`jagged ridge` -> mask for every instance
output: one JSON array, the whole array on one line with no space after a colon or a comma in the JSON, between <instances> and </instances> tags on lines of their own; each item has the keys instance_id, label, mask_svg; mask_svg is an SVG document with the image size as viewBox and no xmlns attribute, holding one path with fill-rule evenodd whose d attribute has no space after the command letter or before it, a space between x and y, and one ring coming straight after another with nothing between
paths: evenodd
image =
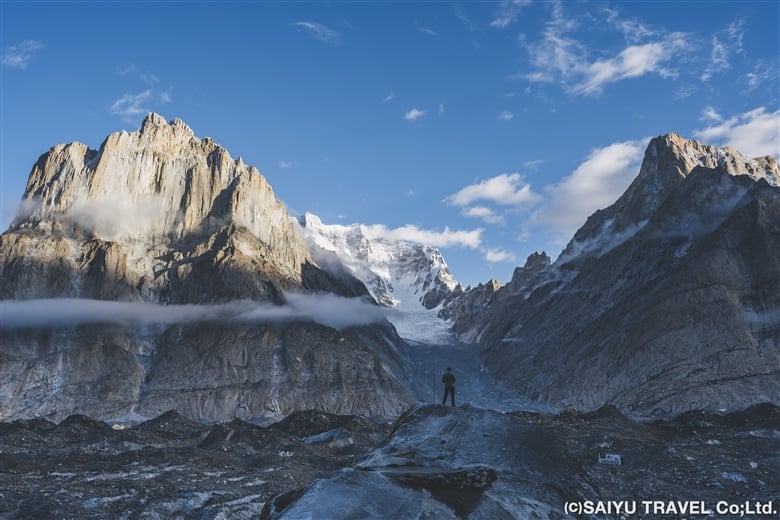
<instances>
[{"instance_id":1,"label":"jagged ridge","mask_svg":"<svg viewBox=\"0 0 780 520\"><path fill-rule=\"evenodd\" d=\"M780 303L780 173L774 158L748 159L732 149L711 147L670 134L651 140L637 178L615 204L590 216L553 265L539 269L529 280L504 286L483 297L479 312L463 313L454 326L464 337L476 339L487 349L487 363L492 372L528 396L555 406L595 409L606 403L645 413L665 414L694 409L734 409L769 400L780 403L780 320L776 319Z\"/></svg>"}]
</instances>

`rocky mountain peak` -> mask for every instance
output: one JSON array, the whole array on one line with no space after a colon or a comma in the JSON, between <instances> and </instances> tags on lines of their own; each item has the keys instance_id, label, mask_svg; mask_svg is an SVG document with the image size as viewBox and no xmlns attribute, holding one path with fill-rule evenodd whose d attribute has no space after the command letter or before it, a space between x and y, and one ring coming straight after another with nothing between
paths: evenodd
<instances>
[{"instance_id":1,"label":"rocky mountain peak","mask_svg":"<svg viewBox=\"0 0 780 520\"><path fill-rule=\"evenodd\" d=\"M639 173L625 192L612 206L595 212L577 232L562 254L563 259L574 257L583 249L595 250L587 243L602 242L606 235L610 236L613 243L621 237L628 237L644 226L650 217L688 177L696 168L703 168L735 177L744 176L757 182L764 181L773 186L780 186L780 169L776 160L771 157L749 158L730 147L716 147L670 133L652 139L647 146ZM602 247L597 247L598 252L606 252Z\"/></svg>"},{"instance_id":2,"label":"rocky mountain peak","mask_svg":"<svg viewBox=\"0 0 780 520\"><path fill-rule=\"evenodd\" d=\"M551 266L551 258L544 252L535 252L528 256L524 266L515 268L510 284L515 285L528 285L529 281Z\"/></svg>"},{"instance_id":3,"label":"rocky mountain peak","mask_svg":"<svg viewBox=\"0 0 780 520\"><path fill-rule=\"evenodd\" d=\"M780 254L778 162L769 157L750 159L730 148L711 146L670 134L650 140L638 177L614 204L593 214L554 263L542 271L536 282L526 283L531 266L544 266L543 258L530 259L507 286L486 299L474 292L447 308L454 320L453 330L466 340L478 340L486 350L486 365L495 377L508 382L528 397L565 406L592 410L606 403L652 415L674 413L694 408L731 409L779 399L778 360Z\"/></svg>"},{"instance_id":4,"label":"rocky mountain peak","mask_svg":"<svg viewBox=\"0 0 780 520\"><path fill-rule=\"evenodd\" d=\"M111 256L129 284L154 285L153 293L168 284L174 265L178 271L190 264L185 257L203 259L204 254L213 255L215 262L227 257L252 271L249 265L259 262L284 286L299 285L302 280L302 266L312 263L297 227L290 220L286 210L258 169L230 156L228 151L209 138L201 139L180 119L166 120L158 114L150 113L137 131L112 133L96 151L79 142L55 146L41 156L32 168L19 213L10 227L13 255L26 255L37 235L55 237L47 241L43 254L61 257L64 251L82 251L80 244L93 239L97 257ZM86 260L73 257L74 269L79 271ZM24 289L16 288L14 298L29 294ZM57 251L51 250L58 240L62 242Z\"/></svg>"},{"instance_id":5,"label":"rocky mountain peak","mask_svg":"<svg viewBox=\"0 0 780 520\"><path fill-rule=\"evenodd\" d=\"M111 133L97 151L79 143L55 146L42 155L32 168L19 218L0 238L0 300L19 315L42 318L32 322L4 314L0 329L3 358L0 371L0 409L0 419L35 416L55 418L86 412L96 417L136 414L152 416L173 408L190 418L204 420L280 416L301 407L395 416L412 401L400 379L406 370L402 353L405 345L371 302L364 285L348 273L324 271L310 257L301 232L258 169L234 158L213 140L198 138L186 124L150 113L137 131Z\"/></svg>"},{"instance_id":6,"label":"rocky mountain peak","mask_svg":"<svg viewBox=\"0 0 780 520\"><path fill-rule=\"evenodd\" d=\"M444 258L437 249L421 244L384 238L372 230L370 225L354 224L348 226L324 224L319 217L308 212L299 218L299 223L315 258L320 258L324 254L330 254L346 269L365 283L372 295L380 304L390 307L401 307L408 310L417 309L421 303L425 309L434 309L460 285L451 274ZM321 263L333 264L324 258Z\"/></svg>"}]
</instances>

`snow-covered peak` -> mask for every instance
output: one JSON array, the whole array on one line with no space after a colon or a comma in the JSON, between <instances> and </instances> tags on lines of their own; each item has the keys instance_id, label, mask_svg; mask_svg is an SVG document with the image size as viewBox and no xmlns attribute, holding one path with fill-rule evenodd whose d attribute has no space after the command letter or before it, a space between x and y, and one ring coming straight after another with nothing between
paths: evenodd
<instances>
[{"instance_id":1,"label":"snow-covered peak","mask_svg":"<svg viewBox=\"0 0 780 520\"><path fill-rule=\"evenodd\" d=\"M426 245L404 241L385 239L368 232L368 227L360 224L342 225L324 224L318 216L307 213L297 218L313 258L326 267L335 259L352 274L364 282L373 297L382 305L393 308L397 311L398 319L392 320L402 336L414 339L420 338L419 331L414 329L432 327L443 330L449 327L436 316L436 308L460 285L450 272L446 262L438 249ZM404 325L412 316L417 316L408 330Z\"/></svg>"}]
</instances>

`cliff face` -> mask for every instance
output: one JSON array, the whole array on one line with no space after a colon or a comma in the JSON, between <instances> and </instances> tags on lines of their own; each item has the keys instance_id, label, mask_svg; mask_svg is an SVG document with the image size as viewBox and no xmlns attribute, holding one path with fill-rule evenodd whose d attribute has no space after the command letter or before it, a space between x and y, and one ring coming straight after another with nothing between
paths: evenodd
<instances>
[{"instance_id":1,"label":"cliff face","mask_svg":"<svg viewBox=\"0 0 780 520\"><path fill-rule=\"evenodd\" d=\"M610 402L624 409L653 414L674 413L691 409L734 409L765 401L780 402L780 187L780 170L772 158L748 159L732 149L707 146L669 134L650 141L639 175L617 203L592 215L553 264L494 292L478 317L467 314L456 326L485 346L490 371L526 395L554 405L592 410Z\"/></svg>"},{"instance_id":2,"label":"cliff face","mask_svg":"<svg viewBox=\"0 0 780 520\"><path fill-rule=\"evenodd\" d=\"M149 114L138 132L113 133L96 152L79 143L55 146L39 158L31 172L23 198L22 209L0 244L3 277L9 281L0 290L0 299L61 296L75 296L106 299L158 300L164 287L167 301L180 303L253 296L259 291L265 297L273 295L271 287L286 288L302 285L302 266L310 261L303 241L264 177L255 169L232 157L211 139L198 139L180 119L167 123L160 115ZM213 273L215 266L223 276L216 293L203 284L203 277Z\"/></svg>"},{"instance_id":3,"label":"cliff face","mask_svg":"<svg viewBox=\"0 0 780 520\"><path fill-rule=\"evenodd\" d=\"M210 138L199 139L185 123L150 114L137 132L111 134L97 152L80 143L56 146L40 157L31 172L19 214L0 240L0 298L7 310L20 301L70 297L60 305L77 310L85 299L160 305L151 314L190 313L195 305L244 303L241 312L252 314L254 305L272 306L265 314L292 316L296 319L242 321L143 319L127 325L121 316L96 319L90 324L60 324L38 328L4 323L1 328L0 391L9 398L0 407L1 419L36 416L59 418L75 412L102 418L126 413L155 414L173 407L199 420L284 414L304 408L394 416L411 401L398 379L404 370L401 352L405 346L389 323L380 318L368 328L364 322L344 320L338 331L292 307L288 293L312 294L327 292L345 305L358 298L368 310L373 304L364 285L349 274L330 274L320 269L310 257L298 229L259 170L230 155ZM55 301L47 300L46 308L62 314Z\"/></svg>"}]
</instances>

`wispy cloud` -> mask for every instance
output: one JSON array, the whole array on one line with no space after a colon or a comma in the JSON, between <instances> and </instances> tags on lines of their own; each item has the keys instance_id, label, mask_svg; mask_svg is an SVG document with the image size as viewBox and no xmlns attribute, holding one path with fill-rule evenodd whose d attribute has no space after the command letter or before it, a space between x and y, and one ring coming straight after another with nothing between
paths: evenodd
<instances>
[{"instance_id":1,"label":"wispy cloud","mask_svg":"<svg viewBox=\"0 0 780 520\"><path fill-rule=\"evenodd\" d=\"M410 121L416 121L420 119L424 118L428 111L422 109L412 108L404 114L404 119Z\"/></svg>"},{"instance_id":2,"label":"wispy cloud","mask_svg":"<svg viewBox=\"0 0 780 520\"><path fill-rule=\"evenodd\" d=\"M149 196L141 201L135 202L125 199L108 197L73 201L63 212L56 212L49 206L43 204L36 198L22 200L17 211L15 220L23 220L34 214L40 218L50 219L71 224L89 232L102 239L113 240L127 236L147 235L153 231L163 215L163 204L161 198L154 196Z\"/></svg>"},{"instance_id":3,"label":"wispy cloud","mask_svg":"<svg viewBox=\"0 0 780 520\"><path fill-rule=\"evenodd\" d=\"M121 66L117 67L115 71L118 76L124 77L135 73L138 69L137 65L131 64L126 64Z\"/></svg>"},{"instance_id":4,"label":"wispy cloud","mask_svg":"<svg viewBox=\"0 0 780 520\"><path fill-rule=\"evenodd\" d=\"M532 222L565 239L569 238L595 210L606 207L614 202L626 189L639 171L647 139L641 139L614 143L604 147L593 149L585 160L569 175L562 179L559 183L545 188L548 200L532 217Z\"/></svg>"},{"instance_id":5,"label":"wispy cloud","mask_svg":"<svg viewBox=\"0 0 780 520\"><path fill-rule=\"evenodd\" d=\"M515 255L502 249L493 249L489 248L484 251L485 255L485 260L491 263L512 262L516 261Z\"/></svg>"},{"instance_id":6,"label":"wispy cloud","mask_svg":"<svg viewBox=\"0 0 780 520\"><path fill-rule=\"evenodd\" d=\"M430 36L434 36L439 37L440 35L439 33L432 29L428 27L422 25L416 18L414 22L416 30L421 33Z\"/></svg>"},{"instance_id":7,"label":"wispy cloud","mask_svg":"<svg viewBox=\"0 0 780 520\"><path fill-rule=\"evenodd\" d=\"M466 13L459 5L454 5L454 11L455 15L466 27L470 32L478 31L478 28L471 19Z\"/></svg>"},{"instance_id":8,"label":"wispy cloud","mask_svg":"<svg viewBox=\"0 0 780 520\"><path fill-rule=\"evenodd\" d=\"M158 77L150 72L149 73L148 71L141 74L140 77L144 83L145 83L149 86L153 86L159 82L160 81Z\"/></svg>"},{"instance_id":9,"label":"wispy cloud","mask_svg":"<svg viewBox=\"0 0 780 520\"><path fill-rule=\"evenodd\" d=\"M696 138L708 143L719 145L727 145L750 157L769 156L780 158L780 109L769 113L765 107L759 107L753 110L725 119L712 120L713 124L701 130L694 130L693 134Z\"/></svg>"},{"instance_id":10,"label":"wispy cloud","mask_svg":"<svg viewBox=\"0 0 780 520\"><path fill-rule=\"evenodd\" d=\"M148 89L136 94L126 93L114 102L108 111L113 115L124 117L134 117L149 112L148 103L152 95L152 90Z\"/></svg>"},{"instance_id":11,"label":"wispy cloud","mask_svg":"<svg viewBox=\"0 0 780 520\"><path fill-rule=\"evenodd\" d=\"M462 216L479 218L485 222L491 224L504 224L505 220L503 216L497 214L490 208L483 206L474 206L472 207L464 208L461 212Z\"/></svg>"},{"instance_id":12,"label":"wispy cloud","mask_svg":"<svg viewBox=\"0 0 780 520\"><path fill-rule=\"evenodd\" d=\"M34 53L44 47L43 43L35 40L26 40L14 46L7 47L3 53L1 61L3 65L13 68L21 69L25 69L28 65L32 58Z\"/></svg>"},{"instance_id":13,"label":"wispy cloud","mask_svg":"<svg viewBox=\"0 0 780 520\"><path fill-rule=\"evenodd\" d=\"M523 7L531 4L531 0L507 0L499 2L490 24L491 27L502 29L507 27L517 20Z\"/></svg>"},{"instance_id":14,"label":"wispy cloud","mask_svg":"<svg viewBox=\"0 0 780 520\"><path fill-rule=\"evenodd\" d=\"M334 45L341 45L343 37L341 33L332 29L331 29L324 25L316 22L306 21L301 21L293 24L295 26L301 29L316 39Z\"/></svg>"},{"instance_id":15,"label":"wispy cloud","mask_svg":"<svg viewBox=\"0 0 780 520\"><path fill-rule=\"evenodd\" d=\"M508 121L512 119L513 119L514 115L513 113L505 110L505 111L500 112L497 116L499 120L504 121Z\"/></svg>"},{"instance_id":16,"label":"wispy cloud","mask_svg":"<svg viewBox=\"0 0 780 520\"><path fill-rule=\"evenodd\" d=\"M776 80L780 74L777 63L760 60L753 65L752 70L744 75L742 80L746 86L744 93L749 93L755 90L765 82L769 80Z\"/></svg>"},{"instance_id":17,"label":"wispy cloud","mask_svg":"<svg viewBox=\"0 0 780 520\"><path fill-rule=\"evenodd\" d=\"M744 20L737 20L729 25L726 29L719 31L712 36L711 43L710 61L707 67L700 77L701 81L708 81L715 75L731 68L730 60L732 55L743 53Z\"/></svg>"},{"instance_id":18,"label":"wispy cloud","mask_svg":"<svg viewBox=\"0 0 780 520\"><path fill-rule=\"evenodd\" d=\"M379 237L391 240L401 240L425 244L434 247L457 247L478 248L481 244L481 236L484 230L480 228L472 230L451 230L448 226L441 231L421 229L413 225L407 225L392 229L380 224L366 225L362 228L369 238Z\"/></svg>"},{"instance_id":19,"label":"wispy cloud","mask_svg":"<svg viewBox=\"0 0 780 520\"><path fill-rule=\"evenodd\" d=\"M574 94L592 95L601 93L605 85L626 79L639 77L649 73L656 73L663 77L675 77L677 72L662 65L667 62L678 52L688 47L686 36L682 33L673 33L661 42L630 46L621 51L616 57L604 60L597 60L576 71L583 79L571 89Z\"/></svg>"},{"instance_id":20,"label":"wispy cloud","mask_svg":"<svg viewBox=\"0 0 780 520\"><path fill-rule=\"evenodd\" d=\"M3 317L0 328L32 328L70 326L94 323L109 323L126 325L157 324L180 324L210 322L222 325L236 325L298 321L312 321L332 328L339 329L384 321L386 317L383 308L362 299L340 297L330 294L308 294L286 293L284 306L244 300L221 304L201 305L160 305L155 303L110 301L68 298L14 301L8 300L0 301Z\"/></svg>"},{"instance_id":21,"label":"wispy cloud","mask_svg":"<svg viewBox=\"0 0 780 520\"><path fill-rule=\"evenodd\" d=\"M386 103L396 98L396 97L395 93L392 93L383 98L381 102L384 103Z\"/></svg>"},{"instance_id":22,"label":"wispy cloud","mask_svg":"<svg viewBox=\"0 0 780 520\"><path fill-rule=\"evenodd\" d=\"M504 205L519 206L536 203L541 197L532 191L530 184L526 183L522 175L518 173L508 174L504 173L465 187L456 193L444 199L448 204L459 206L466 206L478 200L485 200Z\"/></svg>"},{"instance_id":23,"label":"wispy cloud","mask_svg":"<svg viewBox=\"0 0 780 520\"><path fill-rule=\"evenodd\" d=\"M526 161L523 164L524 167L530 170L538 170L538 167L546 161L539 159L536 160L532 160Z\"/></svg>"},{"instance_id":24,"label":"wispy cloud","mask_svg":"<svg viewBox=\"0 0 780 520\"><path fill-rule=\"evenodd\" d=\"M698 88L694 85L685 85L687 86L682 86L676 89L674 95L675 99L679 100L688 98L697 92Z\"/></svg>"},{"instance_id":25,"label":"wispy cloud","mask_svg":"<svg viewBox=\"0 0 780 520\"><path fill-rule=\"evenodd\" d=\"M701 119L705 121L712 122L717 122L722 120L722 118L715 108L711 107L712 106L707 106L702 112Z\"/></svg>"},{"instance_id":26,"label":"wispy cloud","mask_svg":"<svg viewBox=\"0 0 780 520\"><path fill-rule=\"evenodd\" d=\"M607 22L620 32L622 33L626 40L634 43L646 40L648 38L657 36L658 32L649 26L636 19L623 19L617 9L606 7L603 9L607 16Z\"/></svg>"},{"instance_id":27,"label":"wispy cloud","mask_svg":"<svg viewBox=\"0 0 780 520\"><path fill-rule=\"evenodd\" d=\"M145 89L138 93L127 92L117 99L108 110L112 115L118 116L129 123L137 122L137 117L150 112L155 104L167 104L173 102L172 86L163 91L154 87L160 82L160 78L150 71L141 69L136 64L126 64L115 68L115 74L124 78L133 77L145 85Z\"/></svg>"},{"instance_id":28,"label":"wispy cloud","mask_svg":"<svg viewBox=\"0 0 780 520\"><path fill-rule=\"evenodd\" d=\"M622 32L636 31L643 36L629 39L631 43L611 57L592 58L593 51L586 45L572 36L573 31L578 28L580 22L567 16L560 1L552 4L552 14L544 29L542 38L537 41L528 41L526 36L521 36L520 43L524 45L529 55L532 70L516 75L532 83L549 83L560 84L569 92L575 95L591 96L600 94L608 84L652 74L667 78L678 78L679 72L672 64L690 51L693 47L687 34L679 32L664 34L649 28L636 21L619 20L615 11L606 10L608 23ZM638 40L651 40L642 43Z\"/></svg>"},{"instance_id":29,"label":"wispy cloud","mask_svg":"<svg viewBox=\"0 0 780 520\"><path fill-rule=\"evenodd\" d=\"M291 167L295 164L294 161L290 161L280 160L278 163L278 167L282 169L286 169Z\"/></svg>"}]
</instances>

